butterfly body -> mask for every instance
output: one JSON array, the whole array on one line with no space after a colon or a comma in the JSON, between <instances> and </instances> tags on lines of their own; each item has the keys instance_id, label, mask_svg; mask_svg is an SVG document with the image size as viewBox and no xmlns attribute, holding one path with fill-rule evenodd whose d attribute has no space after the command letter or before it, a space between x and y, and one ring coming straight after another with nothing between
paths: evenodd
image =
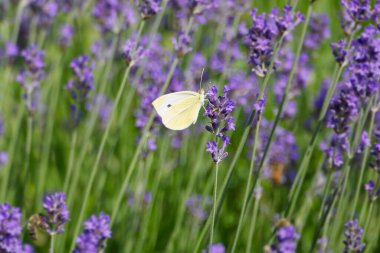
<instances>
[{"instance_id":1,"label":"butterfly body","mask_svg":"<svg viewBox=\"0 0 380 253\"><path fill-rule=\"evenodd\" d=\"M185 129L196 122L197 120L200 109L203 106L205 98L204 92L202 89L200 92L186 91L177 92L171 93L161 96L152 102L155 109L162 119L163 124L168 128L172 130L181 130Z\"/></svg>"}]
</instances>

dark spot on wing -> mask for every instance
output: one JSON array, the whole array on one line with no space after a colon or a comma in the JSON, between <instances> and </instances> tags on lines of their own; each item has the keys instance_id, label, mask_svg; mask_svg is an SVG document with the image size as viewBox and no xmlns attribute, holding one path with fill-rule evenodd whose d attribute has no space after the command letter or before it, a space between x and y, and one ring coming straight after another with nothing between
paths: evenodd
<instances>
[{"instance_id":1,"label":"dark spot on wing","mask_svg":"<svg viewBox=\"0 0 380 253\"><path fill-rule=\"evenodd\" d=\"M169 108L173 105L170 104L168 104L167 107Z\"/></svg>"}]
</instances>

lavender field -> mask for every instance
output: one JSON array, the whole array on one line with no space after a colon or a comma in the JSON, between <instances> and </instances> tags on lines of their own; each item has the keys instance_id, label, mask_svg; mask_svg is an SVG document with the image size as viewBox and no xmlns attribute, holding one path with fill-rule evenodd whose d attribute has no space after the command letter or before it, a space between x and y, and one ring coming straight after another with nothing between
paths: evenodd
<instances>
[{"instance_id":1,"label":"lavender field","mask_svg":"<svg viewBox=\"0 0 380 253\"><path fill-rule=\"evenodd\" d=\"M380 106L380 0L0 0L0 253L120 253L376 253L380 252Z\"/></svg>"}]
</instances>

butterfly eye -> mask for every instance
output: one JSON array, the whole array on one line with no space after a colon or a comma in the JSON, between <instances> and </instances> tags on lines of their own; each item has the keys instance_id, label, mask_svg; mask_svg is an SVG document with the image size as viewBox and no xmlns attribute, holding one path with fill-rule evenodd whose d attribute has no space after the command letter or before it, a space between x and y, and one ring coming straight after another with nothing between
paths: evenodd
<instances>
[{"instance_id":1,"label":"butterfly eye","mask_svg":"<svg viewBox=\"0 0 380 253\"><path fill-rule=\"evenodd\" d=\"M168 104L167 107L169 108L173 105L170 104Z\"/></svg>"}]
</instances>

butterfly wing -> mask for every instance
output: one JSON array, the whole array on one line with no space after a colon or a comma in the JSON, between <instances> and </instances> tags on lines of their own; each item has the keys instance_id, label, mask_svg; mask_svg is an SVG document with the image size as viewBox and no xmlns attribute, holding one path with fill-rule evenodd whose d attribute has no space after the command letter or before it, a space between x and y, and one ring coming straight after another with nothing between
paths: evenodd
<instances>
[{"instance_id":1,"label":"butterfly wing","mask_svg":"<svg viewBox=\"0 0 380 253\"><path fill-rule=\"evenodd\" d=\"M191 97L180 101L172 106L168 112L162 119L163 124L168 128L174 130L182 130L188 128L192 124L196 122L201 106L201 104L198 97Z\"/></svg>"},{"instance_id":2,"label":"butterfly wing","mask_svg":"<svg viewBox=\"0 0 380 253\"><path fill-rule=\"evenodd\" d=\"M153 105L158 114L162 117L164 117L172 106L178 102L191 97L195 98L199 98L199 93L190 91L183 91L179 92L176 92L168 94L161 96L152 102Z\"/></svg>"},{"instance_id":3,"label":"butterfly wing","mask_svg":"<svg viewBox=\"0 0 380 253\"><path fill-rule=\"evenodd\" d=\"M195 92L187 91L182 92L178 92L169 94L162 96L157 99L152 103L154 107L162 119L163 124L168 128L174 130L182 130L190 126L191 124L196 122L201 106L200 94Z\"/></svg>"}]
</instances>

